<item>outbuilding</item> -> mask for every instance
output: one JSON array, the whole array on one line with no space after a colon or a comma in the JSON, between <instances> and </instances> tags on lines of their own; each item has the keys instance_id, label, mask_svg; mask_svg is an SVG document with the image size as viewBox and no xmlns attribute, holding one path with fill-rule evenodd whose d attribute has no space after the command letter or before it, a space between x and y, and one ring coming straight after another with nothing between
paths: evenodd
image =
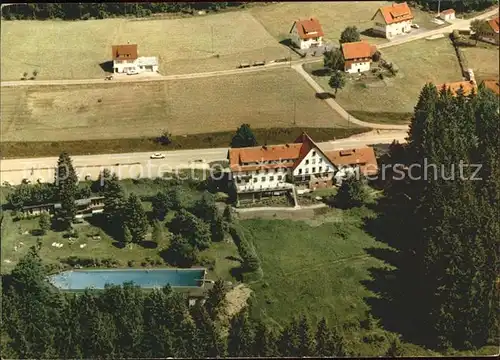
<instances>
[{"instance_id":1,"label":"outbuilding","mask_svg":"<svg viewBox=\"0 0 500 360\"><path fill-rule=\"evenodd\" d=\"M442 20L447 21L454 20L455 18L455 10L453 9L448 9L443 11L441 11L439 16Z\"/></svg>"}]
</instances>

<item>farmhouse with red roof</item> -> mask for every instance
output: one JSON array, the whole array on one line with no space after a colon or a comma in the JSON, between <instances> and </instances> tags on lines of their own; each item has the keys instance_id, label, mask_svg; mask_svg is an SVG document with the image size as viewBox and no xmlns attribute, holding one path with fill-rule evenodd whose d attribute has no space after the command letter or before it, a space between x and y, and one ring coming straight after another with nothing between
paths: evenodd
<instances>
[{"instance_id":1,"label":"farmhouse with red roof","mask_svg":"<svg viewBox=\"0 0 500 360\"><path fill-rule=\"evenodd\" d=\"M388 39L390 39L398 35L410 32L413 18L414 18L408 5L405 1L404 3L390 5L379 8L371 20L376 22L374 23L373 31L382 35Z\"/></svg>"},{"instance_id":2,"label":"farmhouse with red roof","mask_svg":"<svg viewBox=\"0 0 500 360\"><path fill-rule=\"evenodd\" d=\"M376 47L369 44L369 43L362 41L357 42L347 43L341 44L341 48L344 59L344 70L349 73L357 73L369 71L373 55L376 51Z\"/></svg>"},{"instance_id":3,"label":"farmhouse with red roof","mask_svg":"<svg viewBox=\"0 0 500 360\"><path fill-rule=\"evenodd\" d=\"M312 17L304 20L299 20L295 21L290 31L290 37L293 44L297 47L302 50L320 46L323 44L323 39L324 33L318 19Z\"/></svg>"}]
</instances>

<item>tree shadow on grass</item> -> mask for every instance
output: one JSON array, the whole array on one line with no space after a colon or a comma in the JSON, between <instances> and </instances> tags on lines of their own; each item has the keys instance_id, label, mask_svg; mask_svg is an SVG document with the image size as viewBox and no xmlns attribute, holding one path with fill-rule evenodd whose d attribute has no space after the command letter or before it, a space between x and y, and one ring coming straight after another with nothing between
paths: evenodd
<instances>
[{"instance_id":1,"label":"tree shadow on grass","mask_svg":"<svg viewBox=\"0 0 500 360\"><path fill-rule=\"evenodd\" d=\"M158 245L156 242L150 241L142 241L138 243L138 244L144 248L151 249L155 249L159 246Z\"/></svg>"},{"instance_id":2,"label":"tree shadow on grass","mask_svg":"<svg viewBox=\"0 0 500 360\"><path fill-rule=\"evenodd\" d=\"M34 229L30 231L30 234L33 236L43 236L44 234L44 232L40 229Z\"/></svg>"},{"instance_id":3,"label":"tree shadow on grass","mask_svg":"<svg viewBox=\"0 0 500 360\"><path fill-rule=\"evenodd\" d=\"M122 249L126 247L126 244L123 242L115 241L111 243L113 244L112 245L117 248L120 249Z\"/></svg>"},{"instance_id":4,"label":"tree shadow on grass","mask_svg":"<svg viewBox=\"0 0 500 360\"><path fill-rule=\"evenodd\" d=\"M231 268L230 272L231 276L239 282L242 282L243 280L244 269L240 266L235 267Z\"/></svg>"},{"instance_id":5,"label":"tree shadow on grass","mask_svg":"<svg viewBox=\"0 0 500 360\"><path fill-rule=\"evenodd\" d=\"M225 259L233 261L238 261L236 262L242 263L242 260L239 258L232 256L226 256Z\"/></svg>"},{"instance_id":6,"label":"tree shadow on grass","mask_svg":"<svg viewBox=\"0 0 500 360\"><path fill-rule=\"evenodd\" d=\"M110 225L103 214L96 214L91 217L87 218L87 222L92 226L100 229L110 237L116 240L117 239L119 235L119 231L118 227L114 226L115 227L111 226Z\"/></svg>"},{"instance_id":7,"label":"tree shadow on grass","mask_svg":"<svg viewBox=\"0 0 500 360\"><path fill-rule=\"evenodd\" d=\"M322 92L320 93L316 93L315 96L317 99L324 100L328 99L333 97L331 93L327 92Z\"/></svg>"},{"instance_id":8,"label":"tree shadow on grass","mask_svg":"<svg viewBox=\"0 0 500 360\"><path fill-rule=\"evenodd\" d=\"M387 330L401 334L405 340L417 344L425 345L429 343L417 325L421 319L414 309L418 309L421 299L415 295L414 286L408 275L413 270L399 250L402 249L402 243L405 239L399 234L404 234L404 229L399 228L399 224L396 220L395 211L385 199L380 199L380 201L373 205L373 209L379 214L377 217L365 219L364 230L377 240L390 246L392 248L370 248L364 249L368 254L384 262L388 267L369 268L370 280L361 280L362 284L375 295L366 297L363 300L370 306L372 315L380 320L380 324Z\"/></svg>"},{"instance_id":9,"label":"tree shadow on grass","mask_svg":"<svg viewBox=\"0 0 500 360\"><path fill-rule=\"evenodd\" d=\"M312 71L312 75L322 77L328 76L332 75L332 70L328 68L319 68L321 69L316 69Z\"/></svg>"},{"instance_id":10,"label":"tree shadow on grass","mask_svg":"<svg viewBox=\"0 0 500 360\"><path fill-rule=\"evenodd\" d=\"M361 32L360 33L361 35L373 38L385 38L382 35L374 31L373 28L369 28L369 29L364 30Z\"/></svg>"}]
</instances>

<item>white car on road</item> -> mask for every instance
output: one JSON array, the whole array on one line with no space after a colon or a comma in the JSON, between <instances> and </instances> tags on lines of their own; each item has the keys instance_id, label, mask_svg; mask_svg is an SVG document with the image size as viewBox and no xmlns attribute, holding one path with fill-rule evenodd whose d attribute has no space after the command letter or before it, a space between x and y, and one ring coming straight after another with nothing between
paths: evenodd
<instances>
[{"instance_id":1,"label":"white car on road","mask_svg":"<svg viewBox=\"0 0 500 360\"><path fill-rule=\"evenodd\" d=\"M165 155L160 153L155 153L151 155L150 158L153 159L164 159L165 157Z\"/></svg>"},{"instance_id":2,"label":"white car on road","mask_svg":"<svg viewBox=\"0 0 500 360\"><path fill-rule=\"evenodd\" d=\"M140 73L135 69L132 69L127 71L127 75L136 75Z\"/></svg>"}]
</instances>

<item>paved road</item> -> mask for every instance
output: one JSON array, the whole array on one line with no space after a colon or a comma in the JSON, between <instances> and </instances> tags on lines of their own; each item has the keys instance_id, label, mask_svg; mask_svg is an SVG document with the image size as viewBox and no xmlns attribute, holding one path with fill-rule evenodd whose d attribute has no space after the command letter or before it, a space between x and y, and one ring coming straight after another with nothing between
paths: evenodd
<instances>
[{"instance_id":1,"label":"paved road","mask_svg":"<svg viewBox=\"0 0 500 360\"><path fill-rule=\"evenodd\" d=\"M226 160L228 148L217 148L213 149L204 149L168 151L165 159L150 160L151 153L140 152L135 153L72 156L74 167L82 180L88 173L92 179L96 179L102 168L108 168L114 172L121 178L136 178L140 175L143 177L154 178L166 172L172 173L179 169L196 168L207 168L210 162ZM57 157L48 157L46 158L8 159L0 161L0 177L2 182L7 181L13 185L21 183L22 179L26 178L34 182L39 178L50 183L54 178L54 167L57 162ZM391 143L394 139L404 143L407 131L374 131L368 133L356 135L349 138L320 143L319 146L324 150L349 148L382 143ZM206 163L199 163L194 160L204 159Z\"/></svg>"}]
</instances>

